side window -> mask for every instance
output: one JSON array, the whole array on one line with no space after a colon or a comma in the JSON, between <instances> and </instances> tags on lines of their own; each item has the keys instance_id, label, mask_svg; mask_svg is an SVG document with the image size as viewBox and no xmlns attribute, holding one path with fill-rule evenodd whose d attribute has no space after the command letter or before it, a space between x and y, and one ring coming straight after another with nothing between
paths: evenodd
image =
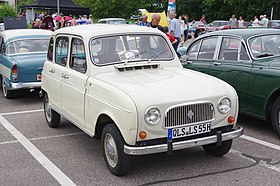
<instances>
[{"instance_id":1,"label":"side window","mask_svg":"<svg viewBox=\"0 0 280 186\"><path fill-rule=\"evenodd\" d=\"M50 38L48 49L47 58L49 61L53 61L53 46L54 42L53 38Z\"/></svg>"},{"instance_id":2,"label":"side window","mask_svg":"<svg viewBox=\"0 0 280 186\"><path fill-rule=\"evenodd\" d=\"M218 38L214 37L216 38L208 38L203 40L202 43L200 50L198 54L198 59L213 59L215 51L217 44Z\"/></svg>"},{"instance_id":3,"label":"side window","mask_svg":"<svg viewBox=\"0 0 280 186\"><path fill-rule=\"evenodd\" d=\"M82 39L77 38L73 38L72 40L71 51L71 56L70 65L69 63L70 68L82 73L85 73L87 68L86 57L84 43Z\"/></svg>"},{"instance_id":4,"label":"side window","mask_svg":"<svg viewBox=\"0 0 280 186\"><path fill-rule=\"evenodd\" d=\"M239 60L245 61L249 61L250 59L247 52L243 43L242 43L241 47Z\"/></svg>"},{"instance_id":5,"label":"side window","mask_svg":"<svg viewBox=\"0 0 280 186\"><path fill-rule=\"evenodd\" d=\"M198 41L196 42L192 45L188 51L188 58L191 59L196 59L197 57L199 48L201 41Z\"/></svg>"},{"instance_id":6,"label":"side window","mask_svg":"<svg viewBox=\"0 0 280 186\"><path fill-rule=\"evenodd\" d=\"M225 60L230 60L237 61L238 59L238 54L239 48L241 44L241 41L239 39L233 38L223 38L223 39L218 59Z\"/></svg>"},{"instance_id":7,"label":"side window","mask_svg":"<svg viewBox=\"0 0 280 186\"><path fill-rule=\"evenodd\" d=\"M55 60L56 64L58 64L62 66L66 66L67 62L68 52L69 41L68 37L60 36L62 37L57 37L55 47L56 47L55 52Z\"/></svg>"}]
</instances>

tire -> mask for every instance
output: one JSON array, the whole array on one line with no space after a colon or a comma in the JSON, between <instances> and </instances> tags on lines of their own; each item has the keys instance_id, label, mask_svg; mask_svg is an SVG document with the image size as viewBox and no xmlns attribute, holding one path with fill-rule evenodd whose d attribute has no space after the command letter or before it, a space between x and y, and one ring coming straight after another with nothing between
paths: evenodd
<instances>
[{"instance_id":1,"label":"tire","mask_svg":"<svg viewBox=\"0 0 280 186\"><path fill-rule=\"evenodd\" d=\"M128 155L124 153L124 145L125 143L122 136L117 127L113 124L109 124L104 127L104 128L102 132L101 143L102 141L103 154L106 164L111 173L117 176L124 176L129 170L131 166L131 156Z\"/></svg>"},{"instance_id":2,"label":"tire","mask_svg":"<svg viewBox=\"0 0 280 186\"><path fill-rule=\"evenodd\" d=\"M271 123L274 130L280 139L280 97L278 97L275 102L274 102L271 110L270 117Z\"/></svg>"},{"instance_id":3,"label":"tire","mask_svg":"<svg viewBox=\"0 0 280 186\"><path fill-rule=\"evenodd\" d=\"M44 114L47 122L49 126L49 127L54 128L55 128L59 127L60 123L60 114L59 114L50 107L48 95L46 93L44 96Z\"/></svg>"},{"instance_id":4,"label":"tire","mask_svg":"<svg viewBox=\"0 0 280 186\"><path fill-rule=\"evenodd\" d=\"M203 148L205 151L207 153L213 156L220 157L221 157L229 152L230 148L231 150L232 142L234 140L230 139L232 140L223 141L221 146L216 146L216 142L215 144L204 145Z\"/></svg>"},{"instance_id":5,"label":"tire","mask_svg":"<svg viewBox=\"0 0 280 186\"><path fill-rule=\"evenodd\" d=\"M3 94L5 98L10 99L14 98L15 96L15 90L9 90L7 89L7 85L4 77L3 76L1 83Z\"/></svg>"}]
</instances>

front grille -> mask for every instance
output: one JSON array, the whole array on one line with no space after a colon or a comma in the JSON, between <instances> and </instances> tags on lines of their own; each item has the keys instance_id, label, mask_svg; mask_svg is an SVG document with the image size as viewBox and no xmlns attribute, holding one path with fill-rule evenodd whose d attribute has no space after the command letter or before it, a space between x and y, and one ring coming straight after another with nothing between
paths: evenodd
<instances>
[{"instance_id":1,"label":"front grille","mask_svg":"<svg viewBox=\"0 0 280 186\"><path fill-rule=\"evenodd\" d=\"M215 116L214 109L213 105L211 103L207 102L208 103L199 103L187 105L182 105L174 107L169 108L165 116L165 122L164 127L166 128L170 128L177 127L190 124L205 122L208 122L214 119Z\"/></svg>"}]
</instances>

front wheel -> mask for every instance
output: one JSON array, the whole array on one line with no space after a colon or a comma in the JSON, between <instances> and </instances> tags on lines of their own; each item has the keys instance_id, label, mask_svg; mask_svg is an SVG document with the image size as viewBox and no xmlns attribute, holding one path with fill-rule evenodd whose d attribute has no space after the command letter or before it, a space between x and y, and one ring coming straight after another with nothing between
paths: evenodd
<instances>
[{"instance_id":1,"label":"front wheel","mask_svg":"<svg viewBox=\"0 0 280 186\"><path fill-rule=\"evenodd\" d=\"M6 82L4 77L3 77L1 82L2 86L3 94L5 98L10 99L14 98L15 96L15 91L13 90L8 90L8 87L6 86L8 86Z\"/></svg>"},{"instance_id":2,"label":"front wheel","mask_svg":"<svg viewBox=\"0 0 280 186\"><path fill-rule=\"evenodd\" d=\"M109 124L104 127L104 128L102 132L102 145L104 158L107 166L111 173L117 176L122 176L126 174L129 171L131 163L131 156L128 155L124 153L124 145L125 143L123 139L121 134L118 129L114 124Z\"/></svg>"},{"instance_id":3,"label":"front wheel","mask_svg":"<svg viewBox=\"0 0 280 186\"><path fill-rule=\"evenodd\" d=\"M203 150L204 148L205 152L213 156L220 157L224 155L229 152L230 149L232 145L232 141L234 140L230 139L232 140L223 141L221 146L217 146L216 143L207 145L203 145Z\"/></svg>"},{"instance_id":4,"label":"front wheel","mask_svg":"<svg viewBox=\"0 0 280 186\"><path fill-rule=\"evenodd\" d=\"M46 93L44 96L44 113L46 120L48 124L51 128L57 128L59 126L60 122L60 114L59 114L55 111L52 109L51 108L49 101L48 95Z\"/></svg>"},{"instance_id":5,"label":"front wheel","mask_svg":"<svg viewBox=\"0 0 280 186\"><path fill-rule=\"evenodd\" d=\"M274 130L280 139L280 97L278 98L277 98L272 107L270 115L271 123L273 127Z\"/></svg>"}]
</instances>

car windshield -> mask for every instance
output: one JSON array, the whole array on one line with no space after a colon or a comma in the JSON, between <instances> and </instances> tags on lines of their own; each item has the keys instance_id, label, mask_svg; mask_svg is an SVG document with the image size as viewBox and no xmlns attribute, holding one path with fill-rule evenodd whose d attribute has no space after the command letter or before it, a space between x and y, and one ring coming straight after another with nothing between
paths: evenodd
<instances>
[{"instance_id":1,"label":"car windshield","mask_svg":"<svg viewBox=\"0 0 280 186\"><path fill-rule=\"evenodd\" d=\"M250 39L249 42L249 46L252 54L254 58L259 58L271 56L275 56L280 54L280 35L266 35L262 36L258 36Z\"/></svg>"},{"instance_id":2,"label":"car windshield","mask_svg":"<svg viewBox=\"0 0 280 186\"><path fill-rule=\"evenodd\" d=\"M212 24L213 27L218 27L228 25L228 22L226 21L216 21L212 22Z\"/></svg>"},{"instance_id":3,"label":"car windshield","mask_svg":"<svg viewBox=\"0 0 280 186\"><path fill-rule=\"evenodd\" d=\"M106 37L102 38L92 39L90 43L90 51L93 62L98 65L102 65L120 63L128 63L134 61L163 61L173 59L173 54L168 43L162 36L156 35L146 35L125 35Z\"/></svg>"},{"instance_id":4,"label":"car windshield","mask_svg":"<svg viewBox=\"0 0 280 186\"><path fill-rule=\"evenodd\" d=\"M48 46L48 39L21 39L23 40L18 40L10 42L6 47L5 54L7 55L11 55L20 53L24 53L41 52L47 52Z\"/></svg>"},{"instance_id":5,"label":"car windshield","mask_svg":"<svg viewBox=\"0 0 280 186\"><path fill-rule=\"evenodd\" d=\"M124 20L110 20L109 19L108 24L126 24L126 21Z\"/></svg>"}]
</instances>

